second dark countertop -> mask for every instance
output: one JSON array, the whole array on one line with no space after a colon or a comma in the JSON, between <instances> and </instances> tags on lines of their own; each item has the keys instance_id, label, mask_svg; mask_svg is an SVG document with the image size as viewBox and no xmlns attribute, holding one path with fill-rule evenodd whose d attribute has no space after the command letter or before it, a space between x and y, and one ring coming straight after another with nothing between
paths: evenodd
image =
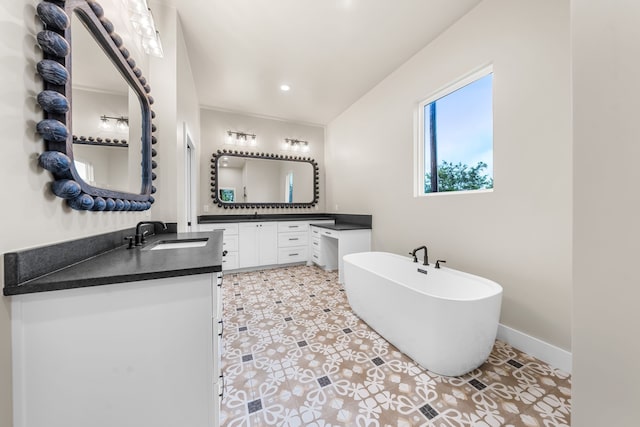
<instances>
[{"instance_id":1,"label":"second dark countertop","mask_svg":"<svg viewBox=\"0 0 640 427\"><path fill-rule=\"evenodd\" d=\"M328 224L316 225L334 230L347 230L372 229L372 215L354 214L322 213L273 214L255 214L208 215L198 216L198 224L219 223L250 222L277 221L300 221L298 220L313 221L331 219L335 221L334 225Z\"/></svg>"},{"instance_id":2,"label":"second dark countertop","mask_svg":"<svg viewBox=\"0 0 640 427\"><path fill-rule=\"evenodd\" d=\"M371 229L371 225L360 224L348 223L326 224L321 223L317 224L311 223L310 226L312 226L338 231L360 230Z\"/></svg>"}]
</instances>

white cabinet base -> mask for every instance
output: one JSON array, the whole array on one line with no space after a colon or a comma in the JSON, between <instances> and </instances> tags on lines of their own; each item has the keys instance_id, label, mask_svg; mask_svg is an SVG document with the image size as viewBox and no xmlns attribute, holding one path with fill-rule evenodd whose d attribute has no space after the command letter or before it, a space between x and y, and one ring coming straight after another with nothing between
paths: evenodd
<instances>
[{"instance_id":1,"label":"white cabinet base","mask_svg":"<svg viewBox=\"0 0 640 427\"><path fill-rule=\"evenodd\" d=\"M213 427L218 424L212 403L218 380L213 371L214 327L212 320L216 282L213 274L196 275L22 295L11 297L12 319L14 405L14 427L138 427L143 426L166 427L184 426L197 427Z\"/></svg>"},{"instance_id":2,"label":"white cabinet base","mask_svg":"<svg viewBox=\"0 0 640 427\"><path fill-rule=\"evenodd\" d=\"M339 230L334 230L318 227L311 227L311 243L312 249L311 258L311 262L314 263L328 271L339 270L339 283L343 283L343 257L348 254L353 253L370 251L371 229Z\"/></svg>"}]
</instances>

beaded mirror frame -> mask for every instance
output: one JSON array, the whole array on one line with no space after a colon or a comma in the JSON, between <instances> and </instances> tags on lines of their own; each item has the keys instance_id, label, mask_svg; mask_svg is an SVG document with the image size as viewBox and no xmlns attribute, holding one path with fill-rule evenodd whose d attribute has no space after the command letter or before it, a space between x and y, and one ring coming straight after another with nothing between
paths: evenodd
<instances>
[{"instance_id":1,"label":"beaded mirror frame","mask_svg":"<svg viewBox=\"0 0 640 427\"><path fill-rule=\"evenodd\" d=\"M211 165L211 195L213 202L219 207L226 209L241 209L272 208L309 208L314 206L318 203L319 195L319 169L318 164L313 158L294 156L273 154L269 153L257 153L223 149L212 154ZM268 202L247 203L241 202L235 202L231 203L221 200L219 194L219 179L218 158L222 156L232 156L237 157L259 159L280 160L309 163L313 168L313 198L312 202L300 203Z\"/></svg>"},{"instance_id":2,"label":"beaded mirror frame","mask_svg":"<svg viewBox=\"0 0 640 427\"><path fill-rule=\"evenodd\" d=\"M44 57L37 65L37 69L44 82L44 90L38 94L37 100L44 112L44 119L37 124L37 130L46 142L46 150L39 157L39 165L53 174L54 180L50 187L54 194L66 200L70 207L77 210L100 211L141 211L149 209L154 202L155 187L151 183L157 177L153 171L158 165L152 158L158 153L151 147L158 142L153 133L157 130L152 121L156 114L150 109L154 101L150 93L150 87L123 42L121 36L116 33L112 22L104 16L102 5L93 0L44 0L37 6L37 13L45 28L36 36ZM142 160L141 165L142 183L140 193L130 193L91 186L80 177L74 165L72 125L71 27L69 18L73 12L77 14L99 45L119 71L131 89L135 92L140 103L142 116L142 135L141 140Z\"/></svg>"}]
</instances>

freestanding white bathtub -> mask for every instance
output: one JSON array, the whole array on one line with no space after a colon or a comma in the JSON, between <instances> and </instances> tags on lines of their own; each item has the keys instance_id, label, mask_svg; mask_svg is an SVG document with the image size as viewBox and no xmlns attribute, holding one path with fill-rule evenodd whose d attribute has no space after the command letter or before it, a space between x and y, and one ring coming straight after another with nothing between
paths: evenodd
<instances>
[{"instance_id":1,"label":"freestanding white bathtub","mask_svg":"<svg viewBox=\"0 0 640 427\"><path fill-rule=\"evenodd\" d=\"M392 344L423 367L437 374L448 376L457 376L467 373L484 363L491 351L496 337L502 297L502 287L495 282L473 275L447 268L435 269L433 263L429 266L423 266L421 260L416 264L409 258L394 254L381 252L366 252L346 255L344 259L344 285L350 305L356 314ZM428 274L420 273L418 269L425 270Z\"/></svg>"}]
</instances>

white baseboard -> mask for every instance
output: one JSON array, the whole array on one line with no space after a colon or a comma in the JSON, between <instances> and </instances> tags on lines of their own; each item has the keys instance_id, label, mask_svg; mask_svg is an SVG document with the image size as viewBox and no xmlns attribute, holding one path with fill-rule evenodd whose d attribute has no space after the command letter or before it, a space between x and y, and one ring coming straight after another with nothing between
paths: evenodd
<instances>
[{"instance_id":1,"label":"white baseboard","mask_svg":"<svg viewBox=\"0 0 640 427\"><path fill-rule=\"evenodd\" d=\"M497 339L505 342L513 347L541 360L558 369L564 372L571 374L572 370L572 353L567 351L519 331L499 323L497 335Z\"/></svg>"}]
</instances>

